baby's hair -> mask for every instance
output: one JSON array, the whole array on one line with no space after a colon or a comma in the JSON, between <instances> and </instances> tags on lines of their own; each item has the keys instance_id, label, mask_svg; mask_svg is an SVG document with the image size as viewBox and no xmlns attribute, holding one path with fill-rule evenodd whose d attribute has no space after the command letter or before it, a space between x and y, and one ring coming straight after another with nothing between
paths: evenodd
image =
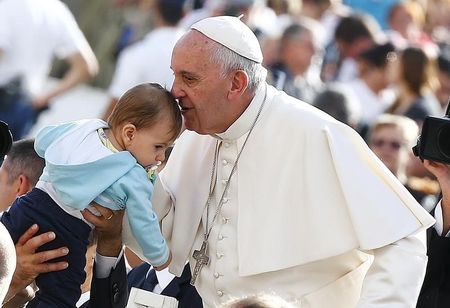
<instances>
[{"instance_id":1,"label":"baby's hair","mask_svg":"<svg viewBox=\"0 0 450 308\"><path fill-rule=\"evenodd\" d=\"M181 129L182 123L182 118L180 109L175 99L171 93L158 84L154 83L145 83L136 86L130 89L121 96L108 119L108 124L111 129L114 130L125 124L130 123L134 125L137 129L147 128L151 127L164 118L169 117L172 123L173 140L177 137Z\"/></svg>"}]
</instances>

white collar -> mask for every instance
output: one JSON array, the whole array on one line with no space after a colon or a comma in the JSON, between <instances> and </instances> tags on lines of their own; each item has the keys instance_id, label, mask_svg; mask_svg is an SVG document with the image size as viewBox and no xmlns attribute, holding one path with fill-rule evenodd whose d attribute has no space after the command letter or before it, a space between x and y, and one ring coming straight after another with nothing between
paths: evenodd
<instances>
[{"instance_id":1,"label":"white collar","mask_svg":"<svg viewBox=\"0 0 450 308\"><path fill-rule=\"evenodd\" d=\"M166 268L160 271L155 271L158 281L158 285L160 286L161 290L163 290L168 286L175 276L176 275L174 275L170 273L168 268ZM146 276L148 276L149 272L154 268L150 267L148 271Z\"/></svg>"},{"instance_id":2,"label":"white collar","mask_svg":"<svg viewBox=\"0 0 450 308\"><path fill-rule=\"evenodd\" d=\"M249 131L257 115L266 94L268 84L264 83L260 86L259 86L255 92L255 95L249 105L240 116L225 132L213 135L216 138L222 140L235 140L239 138Z\"/></svg>"}]
</instances>

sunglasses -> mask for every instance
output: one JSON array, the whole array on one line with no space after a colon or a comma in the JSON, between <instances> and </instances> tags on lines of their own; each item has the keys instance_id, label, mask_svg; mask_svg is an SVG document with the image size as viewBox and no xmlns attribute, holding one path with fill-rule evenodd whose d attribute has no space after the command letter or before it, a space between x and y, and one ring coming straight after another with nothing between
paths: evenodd
<instances>
[{"instance_id":1,"label":"sunglasses","mask_svg":"<svg viewBox=\"0 0 450 308\"><path fill-rule=\"evenodd\" d=\"M371 144L376 147L382 147L386 145L390 147L391 149L396 150L398 150L405 144L397 141L391 141L380 139L375 139L371 141Z\"/></svg>"}]
</instances>

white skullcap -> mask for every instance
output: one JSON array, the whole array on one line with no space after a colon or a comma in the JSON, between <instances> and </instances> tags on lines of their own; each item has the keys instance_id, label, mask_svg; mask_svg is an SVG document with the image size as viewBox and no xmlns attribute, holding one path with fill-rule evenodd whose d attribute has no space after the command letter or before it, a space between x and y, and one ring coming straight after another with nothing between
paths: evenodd
<instances>
[{"instance_id":1,"label":"white skullcap","mask_svg":"<svg viewBox=\"0 0 450 308\"><path fill-rule=\"evenodd\" d=\"M256 37L249 27L244 24L239 18L230 16L218 16L216 17L210 17L199 21L191 26L191 29L194 29L200 32L209 38L226 47L244 57L258 63L262 63L263 57L259 43Z\"/></svg>"}]
</instances>

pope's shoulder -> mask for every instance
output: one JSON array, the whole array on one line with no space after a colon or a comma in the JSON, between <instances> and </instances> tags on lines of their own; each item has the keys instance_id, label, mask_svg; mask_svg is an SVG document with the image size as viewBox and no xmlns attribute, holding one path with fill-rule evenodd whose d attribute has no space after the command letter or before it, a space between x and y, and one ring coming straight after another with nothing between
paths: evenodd
<instances>
[{"instance_id":1,"label":"pope's shoulder","mask_svg":"<svg viewBox=\"0 0 450 308\"><path fill-rule=\"evenodd\" d=\"M314 130L321 129L328 127L340 127L345 124L338 121L329 115L308 103L300 100L288 95L282 91L277 91L277 93L273 96L272 101L267 111L266 116L268 121L282 121L284 124L293 128L310 129Z\"/></svg>"}]
</instances>

